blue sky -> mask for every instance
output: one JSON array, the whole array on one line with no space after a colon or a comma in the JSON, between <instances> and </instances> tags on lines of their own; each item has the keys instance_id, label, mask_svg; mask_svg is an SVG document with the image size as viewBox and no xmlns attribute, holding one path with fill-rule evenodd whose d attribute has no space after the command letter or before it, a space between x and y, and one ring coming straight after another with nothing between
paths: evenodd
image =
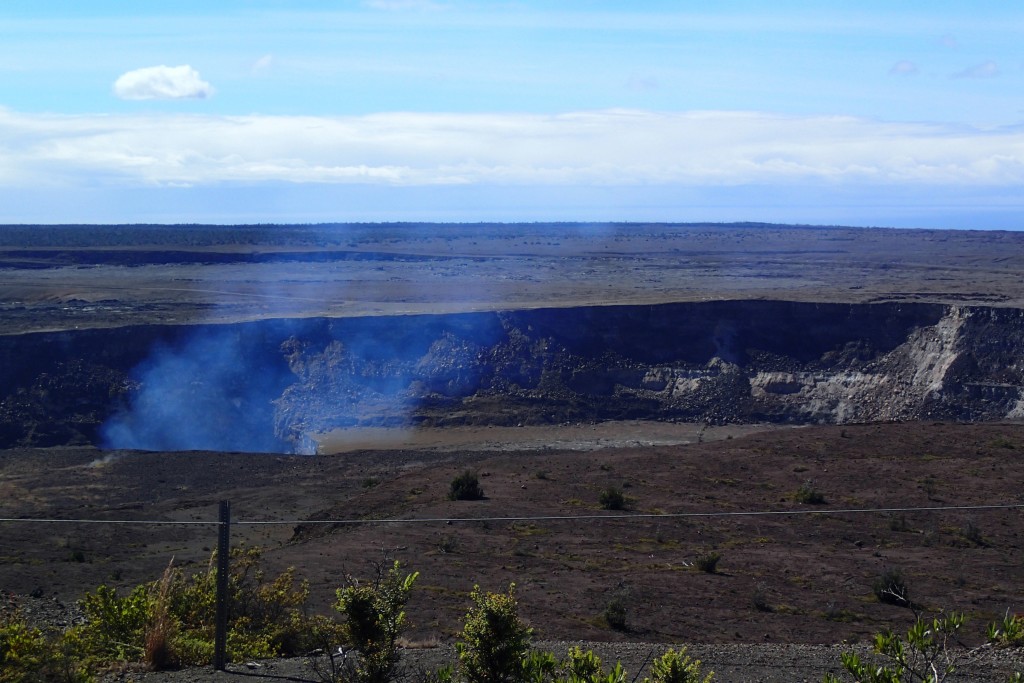
<instances>
[{"instance_id":1,"label":"blue sky","mask_svg":"<svg viewBox=\"0 0 1024 683\"><path fill-rule=\"evenodd\" d=\"M1024 223L1024 11L1007 2L685 2L386 0L322 2L255 0L136 2L6 0L0 11L0 222L183 222L423 220L566 220L765 221L805 223L1019 229Z\"/></svg>"}]
</instances>

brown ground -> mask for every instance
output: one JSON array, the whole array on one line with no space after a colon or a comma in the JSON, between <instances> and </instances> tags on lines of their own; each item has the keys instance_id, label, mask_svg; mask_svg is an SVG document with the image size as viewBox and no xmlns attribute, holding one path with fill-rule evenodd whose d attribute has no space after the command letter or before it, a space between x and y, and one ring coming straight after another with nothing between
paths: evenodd
<instances>
[{"instance_id":1,"label":"brown ground","mask_svg":"<svg viewBox=\"0 0 1024 683\"><path fill-rule=\"evenodd\" d=\"M474 582L495 591L515 581L527 617L542 638L643 641L832 643L861 640L883 627L905 625L910 611L882 604L872 595L872 582L887 568L902 569L921 608L965 611L978 622L1024 608L1022 601L1024 511L1009 509L831 513L838 510L1024 504L1024 426L911 424L797 428L691 445L539 452L368 451L325 457L287 457L217 454L100 453L91 449L11 450L0 459L0 513L5 517L213 522L220 498L232 501L235 542L264 545L270 568L296 567L312 584L314 606L325 609L347 572L363 575L384 548L422 576L410 609L413 638L452 638ZM178 564L205 563L216 536L211 526L92 525L6 522L0 545L0 585L21 594L35 590L68 602L99 583L127 586L156 578L172 556ZM487 499L475 502L447 501L449 481L466 467L479 472ZM607 486L620 487L632 501L624 515L603 520L597 496ZM610 631L600 615L614 596L628 605L628 631ZM825 495L826 504L814 506L795 503L793 493L807 480ZM702 573L691 566L699 553L714 549L722 555L716 574ZM452 521L315 524L303 520L448 519ZM750 511L798 513L728 516Z\"/></svg>"}]
</instances>

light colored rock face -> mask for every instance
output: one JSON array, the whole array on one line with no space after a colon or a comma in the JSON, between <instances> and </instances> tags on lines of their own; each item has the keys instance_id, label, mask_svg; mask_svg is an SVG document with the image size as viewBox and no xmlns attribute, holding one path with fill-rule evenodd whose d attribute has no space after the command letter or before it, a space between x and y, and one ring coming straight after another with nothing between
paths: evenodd
<instances>
[{"instance_id":1,"label":"light colored rock face","mask_svg":"<svg viewBox=\"0 0 1024 683\"><path fill-rule=\"evenodd\" d=\"M1007 419L1014 420L1024 420L1024 396L1021 396L1013 407L1006 415ZM1020 392L1024 394L1024 391Z\"/></svg>"},{"instance_id":2,"label":"light colored rock face","mask_svg":"<svg viewBox=\"0 0 1024 683\"><path fill-rule=\"evenodd\" d=\"M947 372L958 356L957 343L965 318L960 308L952 310L935 325L915 330L904 343L878 360L872 370L805 373L758 372L751 379L751 396L758 401L784 404L791 413L809 420L841 423L878 420L912 419L927 398L940 398Z\"/></svg>"},{"instance_id":3,"label":"light colored rock face","mask_svg":"<svg viewBox=\"0 0 1024 683\"><path fill-rule=\"evenodd\" d=\"M921 329L913 334L906 345L907 359L913 369L913 375L910 381L914 388L923 388L928 392L941 392L946 374L958 356L957 343L969 313L958 307L954 307L934 327Z\"/></svg>"},{"instance_id":4,"label":"light colored rock face","mask_svg":"<svg viewBox=\"0 0 1024 683\"><path fill-rule=\"evenodd\" d=\"M645 377L644 388L663 395L670 401L694 404L706 403L725 374L745 373L749 387L749 396L733 396L736 401L749 400L754 411L790 421L841 423L949 417L950 406L976 397L984 403L985 419L1024 419L1024 390L1019 383L1024 363L1024 349L1018 348L1023 334L1012 310L996 316L996 330L973 325L990 312L979 313L962 307L950 307L936 324L913 329L902 344L854 368L825 368L799 371L772 371L740 366L715 357L702 369L651 368ZM995 343L1022 360L1001 365L998 358L985 358L977 351ZM1010 381L994 382L980 379L1000 370L1011 375ZM958 374L955 370L959 360L970 370ZM995 340L985 337L995 331L1000 334Z\"/></svg>"}]
</instances>

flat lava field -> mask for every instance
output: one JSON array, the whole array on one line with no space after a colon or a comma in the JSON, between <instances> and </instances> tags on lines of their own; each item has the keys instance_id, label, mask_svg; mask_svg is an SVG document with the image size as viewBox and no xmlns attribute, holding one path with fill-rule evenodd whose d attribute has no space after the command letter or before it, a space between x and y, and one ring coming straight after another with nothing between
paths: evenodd
<instances>
[{"instance_id":1,"label":"flat lava field","mask_svg":"<svg viewBox=\"0 0 1024 683\"><path fill-rule=\"evenodd\" d=\"M285 317L342 316L506 310L529 308L745 299L856 303L895 301L974 304L1024 307L1024 233L1006 232L793 227L773 225L559 224L386 224L344 226L0 226L0 333L153 323L197 324Z\"/></svg>"}]
</instances>

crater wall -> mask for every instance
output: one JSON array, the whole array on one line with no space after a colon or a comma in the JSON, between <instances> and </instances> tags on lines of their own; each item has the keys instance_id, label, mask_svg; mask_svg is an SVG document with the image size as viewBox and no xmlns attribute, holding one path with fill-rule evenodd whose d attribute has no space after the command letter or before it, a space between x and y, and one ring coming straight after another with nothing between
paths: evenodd
<instances>
[{"instance_id":1,"label":"crater wall","mask_svg":"<svg viewBox=\"0 0 1024 683\"><path fill-rule=\"evenodd\" d=\"M111 447L175 450L310 451L313 436L339 427L490 424L527 424L628 419L728 422L832 423L926 419L979 421L1024 418L1024 311L1019 309L896 303L835 304L770 301L722 301L638 306L599 306L464 314L270 320L232 325L140 327L0 336L0 445L48 445L86 442Z\"/></svg>"}]
</instances>

